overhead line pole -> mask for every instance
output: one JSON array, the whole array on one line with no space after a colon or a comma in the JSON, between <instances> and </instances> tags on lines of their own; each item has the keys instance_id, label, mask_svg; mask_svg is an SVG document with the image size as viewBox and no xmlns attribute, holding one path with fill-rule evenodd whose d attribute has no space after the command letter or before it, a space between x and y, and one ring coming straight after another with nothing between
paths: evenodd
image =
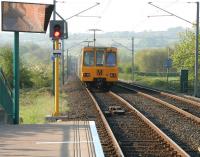
<instances>
[{"instance_id":1,"label":"overhead line pole","mask_svg":"<svg viewBox=\"0 0 200 157\"><path fill-rule=\"evenodd\" d=\"M197 96L198 88L198 57L199 45L198 41L199 37L199 2L187 2L190 3L196 3L197 5L196 23L196 24L193 23L183 18L172 13L153 4L152 3L152 2L147 3L169 14L170 15L174 16L184 21L193 25L196 25L196 33L195 37L196 35L195 50L195 73L194 88L194 94L195 98Z\"/></svg>"},{"instance_id":2,"label":"overhead line pole","mask_svg":"<svg viewBox=\"0 0 200 157\"><path fill-rule=\"evenodd\" d=\"M94 42L94 47L95 49L96 36L95 37L96 31L102 31L99 29L89 29L89 31L93 31L94 33L94 40L93 38Z\"/></svg>"},{"instance_id":3,"label":"overhead line pole","mask_svg":"<svg viewBox=\"0 0 200 157\"><path fill-rule=\"evenodd\" d=\"M67 60L66 58L67 62L67 78L68 80L69 70L69 64L68 61L69 63L68 57L68 53L69 53L67 48Z\"/></svg>"},{"instance_id":4,"label":"overhead line pole","mask_svg":"<svg viewBox=\"0 0 200 157\"><path fill-rule=\"evenodd\" d=\"M134 37L132 37L132 82L134 82Z\"/></svg>"},{"instance_id":5,"label":"overhead line pole","mask_svg":"<svg viewBox=\"0 0 200 157\"><path fill-rule=\"evenodd\" d=\"M62 55L61 53L62 57L62 85L66 84L65 83L65 79L64 76L65 78L64 73L64 69L65 71L64 64L65 61L64 56L64 38L62 41Z\"/></svg>"},{"instance_id":6,"label":"overhead line pole","mask_svg":"<svg viewBox=\"0 0 200 157\"><path fill-rule=\"evenodd\" d=\"M197 10L196 21L196 45L195 49L196 47L195 58L195 82L194 95L196 98L198 91L198 58L199 44L199 2L196 2L197 6Z\"/></svg>"},{"instance_id":7,"label":"overhead line pole","mask_svg":"<svg viewBox=\"0 0 200 157\"><path fill-rule=\"evenodd\" d=\"M52 88L53 92L52 92L54 96L55 94L55 58L53 57L52 71L53 80L52 81ZM53 20L56 20L56 0L53 1L54 7L53 16ZM55 45L55 41L53 38L53 45Z\"/></svg>"}]
</instances>

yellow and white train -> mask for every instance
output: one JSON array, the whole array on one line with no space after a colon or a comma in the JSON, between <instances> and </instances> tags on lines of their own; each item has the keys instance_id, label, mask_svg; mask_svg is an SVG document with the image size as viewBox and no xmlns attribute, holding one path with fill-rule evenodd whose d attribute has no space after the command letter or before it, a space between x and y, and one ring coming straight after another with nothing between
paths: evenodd
<instances>
[{"instance_id":1,"label":"yellow and white train","mask_svg":"<svg viewBox=\"0 0 200 157\"><path fill-rule=\"evenodd\" d=\"M85 83L88 87L93 87L98 88L109 89L114 83L118 81L118 74L117 55L117 48L113 47L83 47L85 48L82 48L80 59L79 57L78 73L80 80Z\"/></svg>"}]
</instances>

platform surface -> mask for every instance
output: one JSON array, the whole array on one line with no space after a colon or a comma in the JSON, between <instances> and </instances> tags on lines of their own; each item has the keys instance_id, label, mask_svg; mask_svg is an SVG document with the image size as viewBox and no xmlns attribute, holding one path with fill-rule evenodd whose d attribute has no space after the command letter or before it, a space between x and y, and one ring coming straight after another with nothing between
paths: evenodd
<instances>
[{"instance_id":1,"label":"platform surface","mask_svg":"<svg viewBox=\"0 0 200 157\"><path fill-rule=\"evenodd\" d=\"M94 157L103 157L103 151L99 139L95 125L94 121L67 121L69 122L64 122L52 124L47 124L25 125L0 125L0 157L8 157L6 156L15 157L58 157L72 157L76 156L89 157L89 156Z\"/></svg>"}]
</instances>

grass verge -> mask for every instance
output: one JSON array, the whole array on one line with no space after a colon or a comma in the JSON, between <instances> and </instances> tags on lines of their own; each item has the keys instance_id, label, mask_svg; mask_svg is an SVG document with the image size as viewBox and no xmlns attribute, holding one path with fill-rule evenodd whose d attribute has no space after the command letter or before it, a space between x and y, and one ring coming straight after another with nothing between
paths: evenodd
<instances>
[{"instance_id":1,"label":"grass verge","mask_svg":"<svg viewBox=\"0 0 200 157\"><path fill-rule=\"evenodd\" d=\"M143 76L136 74L135 75L135 83L143 85L154 88L162 90L164 90L172 92L180 93L180 77L178 76L172 76L168 77L168 83L166 76ZM127 81L131 81L131 74L123 73L119 73L119 78L124 80ZM192 95L193 93L193 82L194 81L190 80L188 82L188 91L184 94Z\"/></svg>"},{"instance_id":2,"label":"grass verge","mask_svg":"<svg viewBox=\"0 0 200 157\"><path fill-rule=\"evenodd\" d=\"M156 76L145 76L137 75L136 73L135 78L135 82L139 84L145 85L151 87L163 90L172 90L178 92L179 92L180 87L179 84L180 84L179 77L173 77L175 76L169 77L168 76L168 81L167 83L167 79L166 77ZM119 78L124 80L131 81L131 74L121 73L119 74Z\"/></svg>"},{"instance_id":3,"label":"grass verge","mask_svg":"<svg viewBox=\"0 0 200 157\"><path fill-rule=\"evenodd\" d=\"M54 111L54 96L50 93L50 89L46 88L43 88L39 89L29 89L21 90L20 93L20 116L23 120L23 123L26 124L38 124L45 123L45 121L44 117L47 115L52 115L52 114ZM65 94L61 94L60 99L60 112L68 110L67 105L66 96Z\"/></svg>"}]
</instances>

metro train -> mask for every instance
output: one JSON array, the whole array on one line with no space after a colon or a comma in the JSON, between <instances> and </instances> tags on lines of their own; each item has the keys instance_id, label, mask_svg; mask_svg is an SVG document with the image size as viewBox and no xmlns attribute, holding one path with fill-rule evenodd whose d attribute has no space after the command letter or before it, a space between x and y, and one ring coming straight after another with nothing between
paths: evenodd
<instances>
[{"instance_id":1,"label":"metro train","mask_svg":"<svg viewBox=\"0 0 200 157\"><path fill-rule=\"evenodd\" d=\"M113 47L89 47L91 46L82 48L81 54L79 58L78 71L78 75L80 79L87 87L92 88L104 89L109 90L112 85L118 81L118 74L117 55L117 48Z\"/></svg>"}]
</instances>

